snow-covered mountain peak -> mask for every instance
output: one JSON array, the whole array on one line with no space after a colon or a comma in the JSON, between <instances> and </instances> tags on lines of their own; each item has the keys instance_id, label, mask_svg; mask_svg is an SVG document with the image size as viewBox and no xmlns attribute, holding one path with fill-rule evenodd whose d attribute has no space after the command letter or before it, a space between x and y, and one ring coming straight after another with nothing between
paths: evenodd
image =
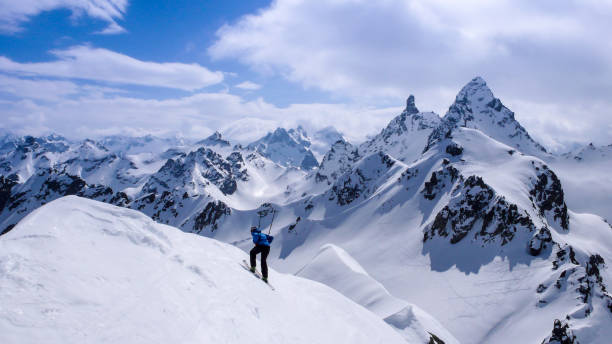
<instances>
[{"instance_id":1,"label":"snow-covered mountain peak","mask_svg":"<svg viewBox=\"0 0 612 344\"><path fill-rule=\"evenodd\" d=\"M436 141L447 135L454 127L464 127L477 129L496 140L513 147L521 152L529 155L542 156L547 154L545 148L531 138L525 128L516 120L513 112L504 105L493 93L482 77L476 77L464 86L457 95L455 101L449 108L440 125L433 132L427 143L426 150Z\"/></svg>"},{"instance_id":2,"label":"snow-covered mountain peak","mask_svg":"<svg viewBox=\"0 0 612 344\"><path fill-rule=\"evenodd\" d=\"M410 95L407 101L407 105L404 111L393 119L380 133L370 140L363 143L359 148L359 154L365 156L378 151L383 151L400 160L406 162L410 162L418 158L426 145L427 139L431 133L440 123L441 119L436 113L430 112L419 112L415 104L414 96Z\"/></svg>"},{"instance_id":3,"label":"snow-covered mountain peak","mask_svg":"<svg viewBox=\"0 0 612 344\"><path fill-rule=\"evenodd\" d=\"M342 133L332 126L328 126L321 129L315 132L314 133L311 138L311 144L310 148L318 159L320 161L323 157L329 150L332 145L339 140L347 140Z\"/></svg>"},{"instance_id":4,"label":"snow-covered mountain peak","mask_svg":"<svg viewBox=\"0 0 612 344\"><path fill-rule=\"evenodd\" d=\"M572 159L578 162L586 161L600 163L604 163L608 161L612 160L612 145L602 146L597 146L590 142L589 144L575 151L563 154L562 156L567 159Z\"/></svg>"},{"instance_id":5,"label":"snow-covered mountain peak","mask_svg":"<svg viewBox=\"0 0 612 344\"><path fill-rule=\"evenodd\" d=\"M353 145L343 139L340 139L333 144L330 149L323 158L316 174L316 181L321 182L325 181L329 184L333 183L341 175L349 171L353 165L359 158L357 150Z\"/></svg>"},{"instance_id":6,"label":"snow-covered mountain peak","mask_svg":"<svg viewBox=\"0 0 612 344\"><path fill-rule=\"evenodd\" d=\"M230 142L222 137L222 134L218 131L216 131L208 137L204 139L197 142L195 143L198 145L210 146L227 147L231 146Z\"/></svg>"},{"instance_id":7,"label":"snow-covered mountain peak","mask_svg":"<svg viewBox=\"0 0 612 344\"><path fill-rule=\"evenodd\" d=\"M271 132L262 138L248 145L246 149L254 150L273 161L287 167L297 167L306 170L310 170L318 166L318 162L312 152L309 148L311 144L305 130L300 125L298 128L288 130L279 127L273 132Z\"/></svg>"},{"instance_id":8,"label":"snow-covered mountain peak","mask_svg":"<svg viewBox=\"0 0 612 344\"><path fill-rule=\"evenodd\" d=\"M474 78L464 86L462 88L459 92L456 97L456 101L460 101L477 98L483 101L491 101L494 97L493 93L487 85L485 80L482 77L478 76Z\"/></svg>"},{"instance_id":9,"label":"snow-covered mountain peak","mask_svg":"<svg viewBox=\"0 0 612 344\"><path fill-rule=\"evenodd\" d=\"M82 159L84 158L86 159L99 158L109 153L109 150L105 146L98 142L94 141L90 139L85 139L77 149L76 153L78 157Z\"/></svg>"},{"instance_id":10,"label":"snow-covered mountain peak","mask_svg":"<svg viewBox=\"0 0 612 344\"><path fill-rule=\"evenodd\" d=\"M305 147L309 147L311 144L310 139L305 129L300 125L299 124L297 128L292 128L287 131L287 134L292 137L295 141L305 146Z\"/></svg>"}]
</instances>

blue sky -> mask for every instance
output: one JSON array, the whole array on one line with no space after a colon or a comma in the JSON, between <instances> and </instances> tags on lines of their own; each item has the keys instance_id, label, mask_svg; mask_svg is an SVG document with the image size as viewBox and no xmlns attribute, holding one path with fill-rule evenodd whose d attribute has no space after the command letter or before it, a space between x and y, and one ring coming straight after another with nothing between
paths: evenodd
<instances>
[{"instance_id":1,"label":"blue sky","mask_svg":"<svg viewBox=\"0 0 612 344\"><path fill-rule=\"evenodd\" d=\"M610 119L612 84L612 44L607 37L611 31L612 1L499 1L392 0L376 2L362 0L192 1L68 0L0 0L0 104L1 128L23 134L59 133L76 138L116 134L138 135L147 134L203 137L216 130L243 142L254 139L277 126L303 125L310 131L333 125L355 142L377 132L401 110L405 97L414 93L420 110L431 110L443 115L462 85L480 74L534 137L552 150L565 150L582 143L612 144L612 125Z\"/></svg>"}]
</instances>

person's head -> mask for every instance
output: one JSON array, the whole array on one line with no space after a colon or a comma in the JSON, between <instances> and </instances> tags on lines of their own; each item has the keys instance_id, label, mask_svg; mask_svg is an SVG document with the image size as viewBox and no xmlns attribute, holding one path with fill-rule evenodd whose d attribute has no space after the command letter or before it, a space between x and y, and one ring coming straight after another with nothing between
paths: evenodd
<instances>
[{"instance_id":1,"label":"person's head","mask_svg":"<svg viewBox=\"0 0 612 344\"><path fill-rule=\"evenodd\" d=\"M252 226L251 229L251 233L256 232L260 231L259 230L256 226Z\"/></svg>"}]
</instances>

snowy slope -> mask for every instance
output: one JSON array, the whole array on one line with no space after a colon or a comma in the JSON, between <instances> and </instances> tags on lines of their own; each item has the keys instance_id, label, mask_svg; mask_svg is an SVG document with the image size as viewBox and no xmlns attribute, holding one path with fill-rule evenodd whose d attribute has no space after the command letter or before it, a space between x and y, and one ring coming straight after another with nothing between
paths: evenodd
<instances>
[{"instance_id":1,"label":"snowy slope","mask_svg":"<svg viewBox=\"0 0 612 344\"><path fill-rule=\"evenodd\" d=\"M270 278L276 288L275 292L239 265L247 257L245 253L227 244L182 232L174 228L158 224L138 212L76 197L65 197L36 210L21 222L14 230L0 238L0 341L4 343L116 343L120 342L141 343L398 343L405 342L393 329L373 314L329 288L317 283L271 271Z\"/></svg>"},{"instance_id":2,"label":"snowy slope","mask_svg":"<svg viewBox=\"0 0 612 344\"><path fill-rule=\"evenodd\" d=\"M574 213L566 208L561 185L553 172L538 158L518 154L513 148L495 140L475 129L457 128L450 137L440 141L418 161L407 166L398 161L388 165L372 157L370 163L358 165L335 184L337 190L285 209L294 219L277 233L280 240L274 242L272 257L282 271L297 272L315 256L322 245L331 243L342 247L393 295L419 306L435 317L463 343L497 343L540 342L552 333L554 319L565 319L578 339L594 343L605 343L610 334L604 330L610 322L612 300L606 290L611 277L604 263L611 260L612 230L602 219L592 215Z\"/></svg>"},{"instance_id":3,"label":"snowy slope","mask_svg":"<svg viewBox=\"0 0 612 344\"><path fill-rule=\"evenodd\" d=\"M597 146L590 144L573 152L565 154L560 157L555 157L547 160L549 163L557 172L564 186L565 191L568 204L571 208L579 212L590 213L596 214L606 218L608 222L612 223L612 203L609 196L612 195L612 173L610 173L612 166L612 145L604 146Z\"/></svg>"},{"instance_id":4,"label":"snowy slope","mask_svg":"<svg viewBox=\"0 0 612 344\"><path fill-rule=\"evenodd\" d=\"M435 339L440 339L446 344L459 343L450 333L431 316L416 306L405 301L394 297L377 281L370 276L357 261L341 248L331 244L323 245L317 254L308 264L298 271L296 275L321 282L337 290L354 301L362 305L382 318L388 323L396 328L406 339L410 343L429 343Z\"/></svg>"}]
</instances>

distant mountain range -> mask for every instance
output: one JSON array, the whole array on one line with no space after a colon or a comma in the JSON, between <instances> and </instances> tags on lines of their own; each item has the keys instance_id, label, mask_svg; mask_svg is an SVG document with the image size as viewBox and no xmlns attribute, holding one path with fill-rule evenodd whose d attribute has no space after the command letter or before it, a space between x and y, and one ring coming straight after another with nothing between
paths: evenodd
<instances>
[{"instance_id":1,"label":"distant mountain range","mask_svg":"<svg viewBox=\"0 0 612 344\"><path fill-rule=\"evenodd\" d=\"M246 250L250 248L248 229L252 224L268 227L276 237L269 260L277 270L317 279L371 310L401 332L409 312L428 312L418 321L442 324L437 335L464 343L568 343L575 337L578 342L606 343L612 335L612 297L607 290L612 276L605 264L612 260L612 189L609 170L612 165L612 148L590 146L562 155L554 155L533 139L481 77L466 83L444 116L418 110L414 96L408 97L405 109L374 137L356 146L332 127L309 136L302 127L291 129L280 128L247 145L234 144L217 133L196 143L177 139L112 137L74 142L59 136L33 137L4 136L0 140L0 232L8 232L26 215L42 205L66 195L76 195L138 210L159 222L227 242ZM315 275L325 269L325 274L343 276L344 282ZM363 283L369 287L352 289L346 286Z\"/></svg>"}]
</instances>

